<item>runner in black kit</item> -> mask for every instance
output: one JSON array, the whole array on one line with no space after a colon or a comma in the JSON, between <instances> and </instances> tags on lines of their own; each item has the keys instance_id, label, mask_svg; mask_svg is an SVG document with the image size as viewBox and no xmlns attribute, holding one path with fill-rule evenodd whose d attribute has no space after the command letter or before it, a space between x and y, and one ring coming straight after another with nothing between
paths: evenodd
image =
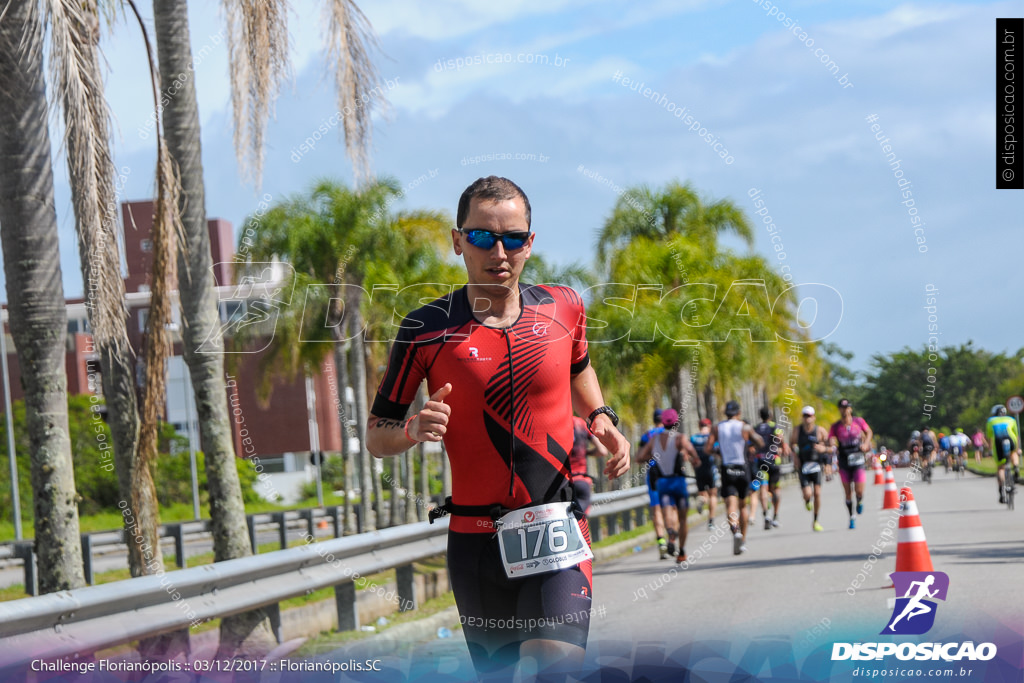
<instances>
[{"instance_id":1,"label":"runner in black kit","mask_svg":"<svg viewBox=\"0 0 1024 683\"><path fill-rule=\"evenodd\" d=\"M700 464L695 470L695 476L698 493L702 498L706 497L709 511L708 522L708 530L713 529L717 500L717 493L716 478L718 474L713 453L713 442L711 438L711 419L704 418L700 420L700 431L690 436L690 443L694 448L700 460Z\"/></svg>"},{"instance_id":2,"label":"runner in black kit","mask_svg":"<svg viewBox=\"0 0 1024 683\"><path fill-rule=\"evenodd\" d=\"M827 433L822 427L816 424L815 409L811 406L805 406L802 411L802 424L792 431L790 441L795 457L795 464L807 509L812 511L812 497L813 499L813 519L812 530L817 531L824 531L818 520L820 507L822 470L831 470Z\"/></svg>"},{"instance_id":3,"label":"runner in black kit","mask_svg":"<svg viewBox=\"0 0 1024 683\"><path fill-rule=\"evenodd\" d=\"M771 411L766 407L762 407L759 412L761 421L753 430L762 438L764 445L754 448L754 456L751 461L752 498L760 498L765 531L778 526L779 495L778 486L781 475L780 465L782 452L785 448L784 431L771 419ZM772 514L768 512L769 493L771 498ZM753 515L753 503L749 514Z\"/></svg>"},{"instance_id":4,"label":"runner in black kit","mask_svg":"<svg viewBox=\"0 0 1024 683\"><path fill-rule=\"evenodd\" d=\"M558 667L579 670L587 640L591 602L591 560L575 560L589 553L589 533L585 518L571 511L572 493L569 453L573 443L572 412L587 416L588 428L610 452L604 472L612 480L629 470L629 444L616 428L617 416L604 403L594 369L590 366L585 333L586 318L581 297L565 286L522 286L518 280L532 247L529 203L523 191L508 179L493 177L478 179L462 195L452 236L454 252L464 258L469 284L411 313L402 323L368 420L367 447L377 457L399 454L418 442L443 440L451 464L453 496L441 510L452 514L448 537L448 561L451 583L473 662L480 676L528 676ZM407 419L406 415L424 378L431 396L422 409ZM531 541L520 560L514 559L524 535ZM536 555L547 562L526 562ZM504 531L495 528L501 517ZM519 672L508 670L518 662Z\"/></svg>"}]
</instances>

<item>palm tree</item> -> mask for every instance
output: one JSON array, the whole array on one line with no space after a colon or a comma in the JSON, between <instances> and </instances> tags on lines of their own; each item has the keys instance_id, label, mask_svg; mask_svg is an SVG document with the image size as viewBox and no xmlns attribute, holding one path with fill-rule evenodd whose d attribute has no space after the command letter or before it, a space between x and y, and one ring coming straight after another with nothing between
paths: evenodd
<instances>
[{"instance_id":1,"label":"palm tree","mask_svg":"<svg viewBox=\"0 0 1024 683\"><path fill-rule=\"evenodd\" d=\"M63 294L48 129L48 115L42 62L43 26L37 2L9 3L0 24L0 72L0 236L2 242L10 315L10 328L17 350L25 395L27 430L29 434L35 529L35 548L39 561L39 588L44 593L75 588L85 585L69 434L64 359L67 318Z\"/></svg>"},{"instance_id":2,"label":"palm tree","mask_svg":"<svg viewBox=\"0 0 1024 683\"><path fill-rule=\"evenodd\" d=\"M178 252L178 286L184 324L182 334L183 352L193 386L208 485L215 562L243 557L252 553L247 530L244 505L236 465L224 380L223 347L206 217L198 111L194 83L186 0L154 0L154 21L161 83L175 89L174 96L163 96L164 129L169 152L181 180L181 193L177 203L182 221L183 242ZM231 656L237 652L265 653L274 643L266 612L260 609L222 619L219 656Z\"/></svg>"},{"instance_id":3,"label":"palm tree","mask_svg":"<svg viewBox=\"0 0 1024 683\"><path fill-rule=\"evenodd\" d=\"M628 189L619 199L599 235L597 254L599 264L606 269L609 265L609 257L638 237L645 237L656 241L669 238L675 234L683 234L701 247L716 252L718 236L727 232L735 233L749 246L753 246L753 232L742 210L729 200L720 200L708 203L702 199L689 183L682 185L673 180L659 193L646 186Z\"/></svg>"},{"instance_id":4,"label":"palm tree","mask_svg":"<svg viewBox=\"0 0 1024 683\"><path fill-rule=\"evenodd\" d=\"M377 329L391 324L396 311L407 311L419 305L419 299L443 294L445 285L453 281L453 269L445 267L440 255L450 218L437 212L417 211L390 214L388 208L402 193L395 179L373 180L354 191L334 181L320 181L308 195L287 198L270 209L259 221L250 219L245 226L255 231L249 253L254 264L283 259L295 270L295 292L304 291L305 304L282 310L274 337L263 361L265 368L276 367L293 376L303 367L319 367L327 351L333 351L336 367L352 366L356 399L356 421L360 446L359 471L364 527L370 529L382 526L380 477L373 476L370 456L364 445L368 393L376 388L368 383L366 365L371 356L364 341L364 329ZM396 291L394 296L367 303L367 292L384 292L384 285ZM366 512L371 493L376 512L372 519ZM342 421L342 434L346 434L349 426ZM325 310L326 317L309 313ZM351 360L346 355L346 346L351 350ZM264 387L269 390L269 373Z\"/></svg>"},{"instance_id":5,"label":"palm tree","mask_svg":"<svg viewBox=\"0 0 1024 683\"><path fill-rule=\"evenodd\" d=\"M785 338L795 338L795 299L791 293L778 298L788 285L760 256L738 256L718 247L718 235L732 231L751 245L753 235L744 213L729 200L705 202L690 185L671 184L661 193L643 187L632 189L621 197L601 232L599 259L611 282L648 285L637 289L635 303L631 310L599 304L591 312L597 319L609 321L610 329L603 337L628 339L627 344L595 345L594 355L631 381L616 383L623 395L615 397L647 412L653 398L668 395L673 405L696 408L683 413L686 429L694 429L701 406L706 416L715 414L715 397L737 390L741 383L753 392L757 381L779 388L784 380L783 343L776 341L779 333ZM702 393L704 405L690 398ZM742 330L751 330L747 339Z\"/></svg>"}]
</instances>

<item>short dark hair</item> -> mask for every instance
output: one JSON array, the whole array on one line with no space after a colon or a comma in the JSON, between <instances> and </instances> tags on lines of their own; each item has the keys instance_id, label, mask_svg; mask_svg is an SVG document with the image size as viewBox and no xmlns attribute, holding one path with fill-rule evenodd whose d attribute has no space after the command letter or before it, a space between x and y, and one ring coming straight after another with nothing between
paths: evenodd
<instances>
[{"instance_id":1,"label":"short dark hair","mask_svg":"<svg viewBox=\"0 0 1024 683\"><path fill-rule=\"evenodd\" d=\"M768 420L771 415L769 408L763 406L759 411L760 418L763 420Z\"/></svg>"},{"instance_id":2,"label":"short dark hair","mask_svg":"<svg viewBox=\"0 0 1024 683\"><path fill-rule=\"evenodd\" d=\"M472 199L477 198L482 200L501 201L522 198L524 204L525 216L528 228L531 226L531 208L530 203L525 193L519 186L509 179L492 175L487 177L477 179L462 193L458 205L456 226L462 228L468 216Z\"/></svg>"}]
</instances>

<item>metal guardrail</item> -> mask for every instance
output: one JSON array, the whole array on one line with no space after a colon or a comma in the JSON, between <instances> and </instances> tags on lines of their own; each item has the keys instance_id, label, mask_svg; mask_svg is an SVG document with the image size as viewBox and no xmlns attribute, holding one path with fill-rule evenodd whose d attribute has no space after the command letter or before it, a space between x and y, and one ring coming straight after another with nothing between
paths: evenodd
<instances>
[{"instance_id":1,"label":"metal guardrail","mask_svg":"<svg viewBox=\"0 0 1024 683\"><path fill-rule=\"evenodd\" d=\"M448 518L433 524L421 522L213 564L106 584L0 603L0 671L23 668L35 659L51 659L98 650L189 627L196 620L220 618L262 607L268 610L276 636L280 642L280 601L320 589L334 587L340 631L359 627L354 579L395 567L400 611L416 609L412 562L445 553ZM594 495L591 519L620 517L627 528L632 526L632 510L645 510L649 501L646 486Z\"/></svg>"},{"instance_id":2,"label":"metal guardrail","mask_svg":"<svg viewBox=\"0 0 1024 683\"><path fill-rule=\"evenodd\" d=\"M342 511L339 505L323 508L312 508L250 515L246 517L252 552L258 554L257 532L271 526L276 526L281 550L288 547L287 534L289 528L305 526L309 534L314 535L316 526L321 520L331 520L334 538L342 536ZM210 520L195 521L160 525L157 530L161 541L170 540L174 543L175 564L183 570L187 565L185 545L188 540L194 540L210 533L212 529ZM125 531L119 530L81 534L84 571L87 584L94 585L93 559L95 550L105 547L120 546L125 549ZM0 545L0 559L22 559L24 570L24 583L27 595L37 595L36 562L33 541L22 541ZM357 530L361 532L362 526L358 508L355 508Z\"/></svg>"}]
</instances>

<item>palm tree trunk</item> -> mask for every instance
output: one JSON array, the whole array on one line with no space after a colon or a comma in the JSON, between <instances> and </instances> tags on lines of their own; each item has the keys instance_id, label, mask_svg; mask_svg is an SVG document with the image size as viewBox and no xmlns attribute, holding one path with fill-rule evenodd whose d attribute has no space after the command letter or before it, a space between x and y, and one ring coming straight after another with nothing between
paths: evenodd
<instances>
[{"instance_id":1,"label":"palm tree trunk","mask_svg":"<svg viewBox=\"0 0 1024 683\"><path fill-rule=\"evenodd\" d=\"M110 117L106 107L97 44L99 18L94 5L74 6L55 3L50 10L59 13L51 16L53 56L65 123L68 167L78 240L80 265L86 288L86 306L95 346L100 361L103 392L107 400L107 420L111 430L121 501L131 502L132 518L124 517L130 571L133 577L151 574L163 568L157 531L158 517L155 494L143 510L142 501L134 500L133 478L141 476L145 490L155 490L148 466L138 471L139 420L132 349L128 337L124 282L120 275L120 260L116 232L116 172L110 152ZM72 64L67 55L74 54L79 56Z\"/></svg>"},{"instance_id":2,"label":"palm tree trunk","mask_svg":"<svg viewBox=\"0 0 1024 683\"><path fill-rule=\"evenodd\" d=\"M403 514L401 519L401 523L410 523L415 521L415 475L413 466L412 449L406 451L402 454L403 488L405 492L403 498Z\"/></svg>"},{"instance_id":3,"label":"palm tree trunk","mask_svg":"<svg viewBox=\"0 0 1024 683\"><path fill-rule=\"evenodd\" d=\"M388 509L387 526L392 527L400 524L401 516L401 484L403 476L402 467L402 456L401 454L390 459L388 464L389 468L390 486L390 499Z\"/></svg>"},{"instance_id":4,"label":"palm tree trunk","mask_svg":"<svg viewBox=\"0 0 1024 683\"><path fill-rule=\"evenodd\" d=\"M351 313L352 347L351 354L354 366L352 382L355 396L356 414L356 425L360 447L359 456L359 464L363 531L372 531L380 527L381 523L380 513L381 489L380 479L376 474L370 454L366 447L366 423L368 411L366 393L366 363L365 346L363 338L363 323L360 309L362 288L349 286L346 291L346 311Z\"/></svg>"},{"instance_id":5,"label":"palm tree trunk","mask_svg":"<svg viewBox=\"0 0 1024 683\"><path fill-rule=\"evenodd\" d=\"M355 519L350 491L352 490L351 473L353 466L353 455L349 446L349 433L351 428L348 423L349 419L346 403L347 389L349 382L347 343L336 341L333 348L339 404L338 417L340 423L341 443L341 456L344 463L345 473L344 534L351 534L356 532Z\"/></svg>"},{"instance_id":6,"label":"palm tree trunk","mask_svg":"<svg viewBox=\"0 0 1024 683\"><path fill-rule=\"evenodd\" d=\"M29 435L35 530L35 549L39 563L39 589L45 593L85 586L67 410L65 359L67 320L63 293L48 130L48 116L42 58L43 36L38 2L8 3L0 28L0 120L0 229L10 315L10 328L17 351L25 396L26 426Z\"/></svg>"},{"instance_id":7,"label":"palm tree trunk","mask_svg":"<svg viewBox=\"0 0 1024 683\"><path fill-rule=\"evenodd\" d=\"M154 0L154 15L161 80L167 90L174 89L173 96L163 96L165 133L170 153L177 165L182 184L180 200L184 237L178 257L179 288L183 321L183 351L193 385L208 484L215 562L248 556L251 552L229 421L223 363L223 344L213 279L210 245L206 218L199 118L195 92L186 0ZM237 653L260 654L272 649L274 642L266 613L261 609L222 619L219 658Z\"/></svg>"}]
</instances>

